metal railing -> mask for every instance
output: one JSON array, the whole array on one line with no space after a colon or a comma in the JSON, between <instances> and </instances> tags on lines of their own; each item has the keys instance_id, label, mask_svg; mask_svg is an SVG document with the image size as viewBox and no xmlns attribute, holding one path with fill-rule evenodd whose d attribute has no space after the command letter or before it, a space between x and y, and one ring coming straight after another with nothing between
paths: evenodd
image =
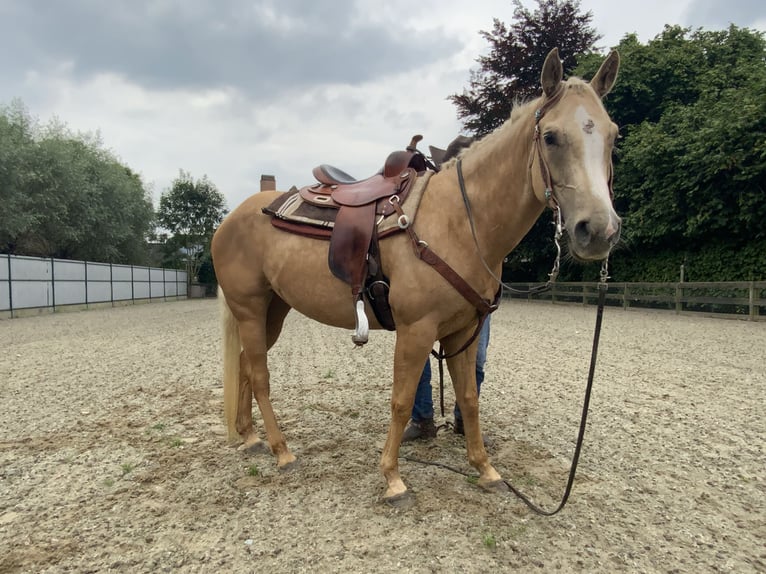
<instances>
[{"instance_id":1,"label":"metal railing","mask_svg":"<svg viewBox=\"0 0 766 574\"><path fill-rule=\"evenodd\" d=\"M49 309L53 311L65 307L121 304L142 301L179 299L187 297L187 272L182 270L104 263L0 254L0 316L16 316L21 312Z\"/></svg>"}]
</instances>

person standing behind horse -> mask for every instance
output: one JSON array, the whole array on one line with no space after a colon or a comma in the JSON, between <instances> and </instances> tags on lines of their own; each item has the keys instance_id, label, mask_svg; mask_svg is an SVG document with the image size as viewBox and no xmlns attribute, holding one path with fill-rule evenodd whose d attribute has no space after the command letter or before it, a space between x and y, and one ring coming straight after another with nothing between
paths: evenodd
<instances>
[{"instance_id":1,"label":"person standing behind horse","mask_svg":"<svg viewBox=\"0 0 766 574\"><path fill-rule=\"evenodd\" d=\"M410 421L402 436L402 443L418 439L428 440L434 438L437 432L434 422L434 413L431 377L430 359L427 359L418 384ZM473 143L475 138L459 135L449 145L445 151L429 145L434 164L439 167L445 162L457 156L459 152ZM479 335L476 365L476 377L477 391L480 395L481 385L484 379L484 368L490 336L490 314L483 325ZM454 409L454 433L464 435L464 429L462 417L459 407L456 403Z\"/></svg>"},{"instance_id":2,"label":"person standing behind horse","mask_svg":"<svg viewBox=\"0 0 766 574\"><path fill-rule=\"evenodd\" d=\"M418 439L429 440L436 436L437 431L434 421L434 412L431 379L430 359L427 359L418 384L410 421L403 434L402 442L408 442ZM485 374L484 369L490 335L490 315L486 319L479 334L476 364L476 375L477 393L480 394L481 387ZM454 432L461 435L465 435L462 417L459 407L456 403L454 409ZM487 439L483 437L486 446Z\"/></svg>"}]
</instances>

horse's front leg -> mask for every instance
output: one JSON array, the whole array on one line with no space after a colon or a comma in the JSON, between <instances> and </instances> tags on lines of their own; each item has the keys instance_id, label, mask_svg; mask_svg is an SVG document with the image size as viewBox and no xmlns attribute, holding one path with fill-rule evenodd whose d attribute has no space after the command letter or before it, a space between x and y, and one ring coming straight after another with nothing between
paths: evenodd
<instances>
[{"instance_id":1,"label":"horse's front leg","mask_svg":"<svg viewBox=\"0 0 766 574\"><path fill-rule=\"evenodd\" d=\"M509 490L501 476L491 464L484 445L479 420L479 402L476 381L476 357L478 342L477 338L466 350L451 358L447 359L448 370L452 379L457 403L461 412L465 430L467 453L469 462L480 474L478 481L479 486L487 490L503 492ZM457 350L472 335L474 326L442 340L445 350L449 354L453 349Z\"/></svg>"},{"instance_id":2,"label":"horse's front leg","mask_svg":"<svg viewBox=\"0 0 766 574\"><path fill-rule=\"evenodd\" d=\"M414 401L418 381L433 344L433 335L419 333L412 329L398 328L396 341L393 374L393 387L391 399L391 420L386 442L382 454L380 468L388 485L382 499L392 506L401 507L408 506L412 501L412 497L400 476L398 462L400 444L405 427L410 417Z\"/></svg>"}]
</instances>

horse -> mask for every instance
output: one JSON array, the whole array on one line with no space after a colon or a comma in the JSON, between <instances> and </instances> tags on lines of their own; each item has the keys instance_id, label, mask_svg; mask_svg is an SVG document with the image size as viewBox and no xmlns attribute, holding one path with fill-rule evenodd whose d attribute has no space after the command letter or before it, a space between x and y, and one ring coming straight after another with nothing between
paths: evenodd
<instances>
[{"instance_id":1,"label":"horse","mask_svg":"<svg viewBox=\"0 0 766 574\"><path fill-rule=\"evenodd\" d=\"M386 483L381 500L395 507L410 505L414 499L400 475L398 462L401 439L411 410L420 373L437 340L442 345L464 423L468 462L479 472L478 485L487 491L502 492L508 488L489 458L483 444L475 379L476 339L478 308L417 253L424 248L436 254L487 302L497 295L503 259L513 250L548 206L553 209L568 237L567 250L577 262L605 260L620 237L621 221L612 204L612 151L618 131L601 102L615 82L619 66L619 53L611 51L589 83L577 77L565 79L556 47L546 57L540 76L542 92L538 98L515 106L508 121L471 145L430 177L409 233L398 233L380 240L380 261L390 280L389 302L395 325L391 419L379 466ZM276 228L262 211L281 192L260 192L250 197L228 215L214 234L211 250L219 286L223 348L224 411L230 442L248 451L272 451L279 471L292 468L298 460L288 447L271 403L267 353L277 340L290 309L324 324L352 330L356 320L348 286L328 270L328 242L294 234ZM252 397L259 407L268 444L259 437L253 424ZM366 307L370 329L382 328Z\"/></svg>"}]
</instances>

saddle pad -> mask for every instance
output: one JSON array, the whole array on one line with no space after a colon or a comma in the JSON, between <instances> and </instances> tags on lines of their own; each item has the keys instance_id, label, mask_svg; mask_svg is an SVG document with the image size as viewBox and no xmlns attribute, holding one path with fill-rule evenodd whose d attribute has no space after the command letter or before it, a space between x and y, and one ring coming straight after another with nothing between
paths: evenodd
<instances>
[{"instance_id":1,"label":"saddle pad","mask_svg":"<svg viewBox=\"0 0 766 574\"><path fill-rule=\"evenodd\" d=\"M264 213L272 216L272 222L275 226L288 231L300 234L329 239L338 213L338 209L318 207L303 200L297 190L284 193L268 206L262 209ZM417 177L406 199L401 207L404 212L413 224L422 195L433 172L427 171ZM378 236L381 238L401 230L397 223L398 215L394 213L378 223ZM327 233L317 233L317 228L323 229ZM306 227L305 232L300 229ZM283 222L290 224L284 226Z\"/></svg>"},{"instance_id":2,"label":"saddle pad","mask_svg":"<svg viewBox=\"0 0 766 574\"><path fill-rule=\"evenodd\" d=\"M303 200L299 194L299 190L295 189L282 194L268 206L262 209L263 213L270 215L281 220L302 224L306 224L318 227L332 229L338 210L333 208L323 208L307 202Z\"/></svg>"}]
</instances>

